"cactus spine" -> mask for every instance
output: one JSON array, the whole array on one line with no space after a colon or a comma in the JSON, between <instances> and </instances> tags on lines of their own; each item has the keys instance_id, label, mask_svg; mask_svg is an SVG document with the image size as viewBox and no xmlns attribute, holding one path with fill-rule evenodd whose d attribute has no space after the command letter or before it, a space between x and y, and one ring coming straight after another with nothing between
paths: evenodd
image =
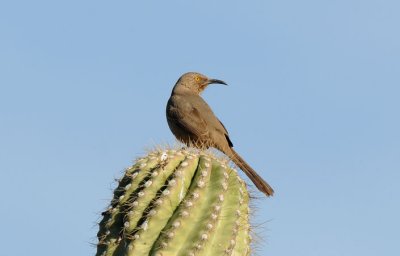
<instances>
[{"instance_id":1,"label":"cactus spine","mask_svg":"<svg viewBox=\"0 0 400 256\"><path fill-rule=\"evenodd\" d=\"M235 255L241 256L250 254L250 241L248 217L249 213L249 198L246 186L233 169L228 167L220 160L211 155L201 152L189 152L182 150L167 150L162 152L154 152L145 157L140 159L131 167L127 169L114 192L114 197L108 210L103 213L103 217L98 234L97 256L138 256L145 255L164 256L187 255L191 256Z\"/></svg>"}]
</instances>

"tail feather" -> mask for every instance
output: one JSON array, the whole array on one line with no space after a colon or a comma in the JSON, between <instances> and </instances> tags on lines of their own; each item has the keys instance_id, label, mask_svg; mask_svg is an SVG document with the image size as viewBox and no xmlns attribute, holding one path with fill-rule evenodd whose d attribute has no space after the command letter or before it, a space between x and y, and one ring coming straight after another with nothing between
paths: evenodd
<instances>
[{"instance_id":1,"label":"tail feather","mask_svg":"<svg viewBox=\"0 0 400 256\"><path fill-rule=\"evenodd\" d=\"M231 154L227 154L231 159L250 179L258 189L266 195L271 197L274 193L274 191L270 185L265 181L264 181L262 177L258 175L256 171L250 167L244 159L232 148L230 148Z\"/></svg>"}]
</instances>

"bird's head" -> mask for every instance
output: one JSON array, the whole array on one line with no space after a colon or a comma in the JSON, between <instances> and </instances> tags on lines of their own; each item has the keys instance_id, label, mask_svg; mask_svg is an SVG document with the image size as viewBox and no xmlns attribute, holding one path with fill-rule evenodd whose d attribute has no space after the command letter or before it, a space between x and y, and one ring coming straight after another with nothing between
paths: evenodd
<instances>
[{"instance_id":1,"label":"bird's head","mask_svg":"<svg viewBox=\"0 0 400 256\"><path fill-rule=\"evenodd\" d=\"M178 79L178 80L174 87L173 92L178 93L180 92L185 93L185 92L190 93L200 94L209 84L222 84L227 85L224 81L216 79L211 79L202 74L194 72L189 72L184 74Z\"/></svg>"}]
</instances>

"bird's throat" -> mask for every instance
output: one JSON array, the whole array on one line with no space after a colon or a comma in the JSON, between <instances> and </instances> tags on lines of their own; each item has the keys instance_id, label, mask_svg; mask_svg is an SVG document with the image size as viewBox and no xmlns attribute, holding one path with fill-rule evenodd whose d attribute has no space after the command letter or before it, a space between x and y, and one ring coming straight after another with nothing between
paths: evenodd
<instances>
[{"instance_id":1,"label":"bird's throat","mask_svg":"<svg viewBox=\"0 0 400 256\"><path fill-rule=\"evenodd\" d=\"M201 84L203 85L199 85L198 93L200 94L201 93L205 90L208 85L209 84Z\"/></svg>"}]
</instances>

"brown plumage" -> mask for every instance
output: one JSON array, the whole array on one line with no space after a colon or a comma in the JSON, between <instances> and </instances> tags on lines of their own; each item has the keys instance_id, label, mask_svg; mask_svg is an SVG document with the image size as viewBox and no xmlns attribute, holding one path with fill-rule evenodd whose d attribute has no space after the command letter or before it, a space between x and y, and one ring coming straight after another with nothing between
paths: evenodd
<instances>
[{"instance_id":1,"label":"brown plumage","mask_svg":"<svg viewBox=\"0 0 400 256\"><path fill-rule=\"evenodd\" d=\"M200 73L190 72L181 76L174 87L168 102L166 112L168 124L172 132L177 139L189 146L194 146L198 148L205 148L212 147L221 151L229 157L252 181L259 190L268 196L272 196L274 192L272 188L252 169L241 156L234 151L233 145L229 137L228 132L224 126L215 115L207 103L200 97L200 93L210 84L226 84L225 82L215 79L210 79Z\"/></svg>"}]
</instances>

